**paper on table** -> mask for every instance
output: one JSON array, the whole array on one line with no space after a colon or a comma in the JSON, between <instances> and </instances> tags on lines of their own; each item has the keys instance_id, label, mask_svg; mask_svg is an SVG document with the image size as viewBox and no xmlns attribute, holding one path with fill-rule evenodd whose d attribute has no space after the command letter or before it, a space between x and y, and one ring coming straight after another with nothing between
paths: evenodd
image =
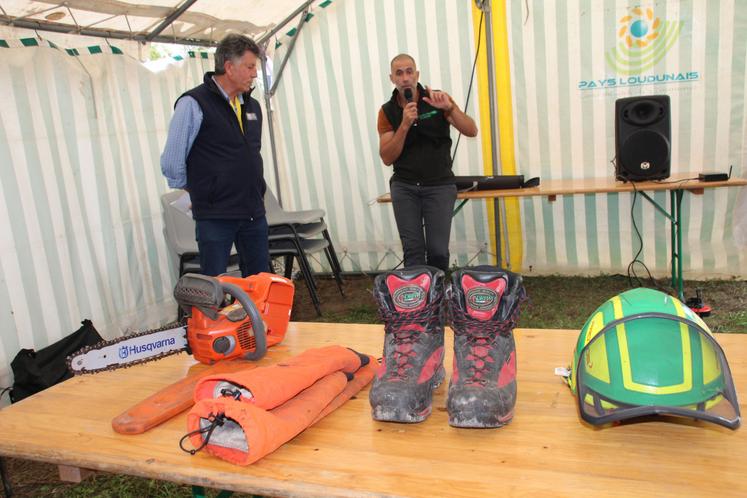
<instances>
[{"instance_id":1,"label":"paper on table","mask_svg":"<svg viewBox=\"0 0 747 498\"><path fill-rule=\"evenodd\" d=\"M191 200L190 196L188 192L183 192L185 193L175 200L171 202L171 205L191 218L192 216L191 204Z\"/></svg>"}]
</instances>

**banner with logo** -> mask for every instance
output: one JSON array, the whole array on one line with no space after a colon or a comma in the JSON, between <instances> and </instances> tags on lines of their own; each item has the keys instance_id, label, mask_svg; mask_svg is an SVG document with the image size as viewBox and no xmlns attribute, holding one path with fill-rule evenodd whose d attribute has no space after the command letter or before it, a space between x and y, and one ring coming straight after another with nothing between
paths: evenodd
<instances>
[{"instance_id":1,"label":"banner with logo","mask_svg":"<svg viewBox=\"0 0 747 498\"><path fill-rule=\"evenodd\" d=\"M555 2L507 2L516 145L517 173L542 179L608 177L614 176L615 142L614 104L618 98L647 95L669 95L671 103L671 173L676 173L733 170L734 175L744 177L747 131L744 114L745 66L747 51L747 3L734 1L669 1L573 0ZM641 247L631 219L631 210L644 245L639 259L660 276L669 272L669 221L639 195L634 204L632 194L562 196L555 203L539 197L522 199L522 217L525 271L578 273L623 272ZM687 276L747 275L747 254L734 243L733 222L740 215L735 209L739 188L708 189L701 195L685 194L683 203L684 267ZM669 195L665 191L650 194L662 207L668 204Z\"/></svg>"}]
</instances>

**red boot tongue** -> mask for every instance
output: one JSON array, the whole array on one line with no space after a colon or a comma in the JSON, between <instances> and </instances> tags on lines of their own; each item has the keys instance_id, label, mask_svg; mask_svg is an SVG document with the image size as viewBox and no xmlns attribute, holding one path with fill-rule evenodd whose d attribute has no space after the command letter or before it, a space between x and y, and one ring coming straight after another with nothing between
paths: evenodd
<instances>
[{"instance_id":1,"label":"red boot tongue","mask_svg":"<svg viewBox=\"0 0 747 498\"><path fill-rule=\"evenodd\" d=\"M506 282L502 277L489 282L480 282L468 275L462 275L461 284L465 297L465 304L466 310L469 316L477 320L486 321L492 318L499 307L501 299L506 287Z\"/></svg>"},{"instance_id":2,"label":"red boot tongue","mask_svg":"<svg viewBox=\"0 0 747 498\"><path fill-rule=\"evenodd\" d=\"M422 274L413 279L409 280L402 279L394 275L387 276L386 283L396 311L401 312L413 312L421 309L427 304L427 298L431 283L431 277L427 274Z\"/></svg>"}]
</instances>

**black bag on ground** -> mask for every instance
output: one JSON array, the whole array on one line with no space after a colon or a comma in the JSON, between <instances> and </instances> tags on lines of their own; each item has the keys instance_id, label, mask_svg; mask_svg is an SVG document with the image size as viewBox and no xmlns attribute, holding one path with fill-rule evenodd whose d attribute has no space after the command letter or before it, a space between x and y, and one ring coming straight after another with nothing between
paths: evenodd
<instances>
[{"instance_id":1,"label":"black bag on ground","mask_svg":"<svg viewBox=\"0 0 747 498\"><path fill-rule=\"evenodd\" d=\"M73 376L67 368L66 357L88 345L93 345L103 340L89 319L85 319L77 331L53 344L38 351L27 349L21 349L11 363L14 378L14 382L10 395L11 402L15 403L23 399Z\"/></svg>"}]
</instances>

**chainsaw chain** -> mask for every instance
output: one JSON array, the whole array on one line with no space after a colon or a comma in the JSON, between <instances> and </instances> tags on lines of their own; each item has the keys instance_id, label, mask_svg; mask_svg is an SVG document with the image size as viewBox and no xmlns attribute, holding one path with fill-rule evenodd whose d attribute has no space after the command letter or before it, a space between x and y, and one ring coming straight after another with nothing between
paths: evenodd
<instances>
[{"instance_id":1,"label":"chainsaw chain","mask_svg":"<svg viewBox=\"0 0 747 498\"><path fill-rule=\"evenodd\" d=\"M110 365L106 367L92 370L81 370L77 371L73 369L72 364L74 358L87 353L92 350L96 350L134 338L186 325L186 320L177 320L161 327L131 334L115 339L106 341L102 341L92 345L83 347L67 357L66 362L67 369L74 375L80 375L93 374L105 371L116 370L146 363L179 353L184 352L185 349L166 352L149 357L118 365Z\"/></svg>"}]
</instances>

